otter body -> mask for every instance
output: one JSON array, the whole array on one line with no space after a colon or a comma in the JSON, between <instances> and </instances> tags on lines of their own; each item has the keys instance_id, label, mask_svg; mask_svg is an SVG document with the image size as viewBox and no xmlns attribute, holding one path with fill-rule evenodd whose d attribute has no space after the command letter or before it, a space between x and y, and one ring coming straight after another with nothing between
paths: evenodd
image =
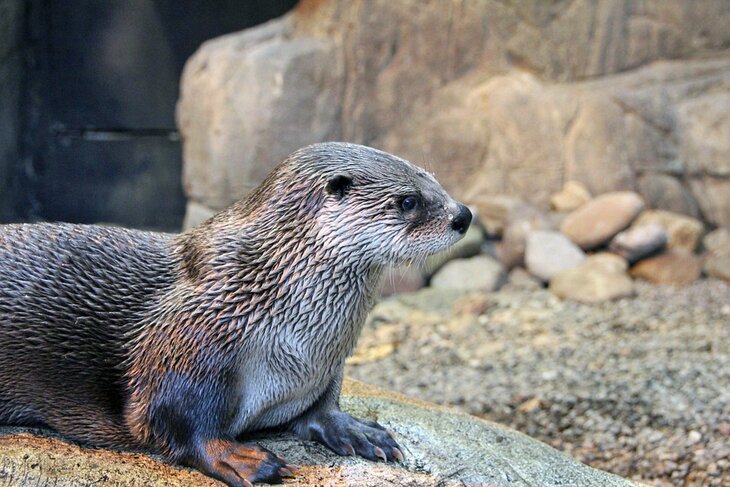
<instances>
[{"instance_id":1,"label":"otter body","mask_svg":"<svg viewBox=\"0 0 730 487\"><path fill-rule=\"evenodd\" d=\"M277 482L292 469L272 452L235 440L246 432L274 427L290 430L303 438L317 440L339 454L358 454L370 459L401 459L401 451L388 433L375 422L356 419L339 410L338 401L345 358L352 352L384 267L442 250L459 239L472 218L464 206L453 201L427 172L389 154L353 144L327 143L307 147L291 155L250 195L187 233L172 235L104 227L64 224L0 225L0 424L45 426L82 443L103 447L154 451L177 463L190 465L233 486L247 486L256 481Z\"/></svg>"}]
</instances>

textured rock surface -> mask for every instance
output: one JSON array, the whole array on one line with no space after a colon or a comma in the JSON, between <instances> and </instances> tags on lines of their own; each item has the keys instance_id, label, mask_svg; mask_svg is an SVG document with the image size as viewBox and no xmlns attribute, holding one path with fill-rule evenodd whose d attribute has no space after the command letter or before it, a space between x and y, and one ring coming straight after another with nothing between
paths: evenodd
<instances>
[{"instance_id":1,"label":"textured rock surface","mask_svg":"<svg viewBox=\"0 0 730 487\"><path fill-rule=\"evenodd\" d=\"M616 235L611 241L609 245L610 250L624 257L629 261L634 262L661 249L667 242L669 238L668 234L664 227L658 223L654 222L638 225L634 225L630 228Z\"/></svg>"},{"instance_id":2,"label":"textured rock surface","mask_svg":"<svg viewBox=\"0 0 730 487\"><path fill-rule=\"evenodd\" d=\"M271 22L261 27L209 41L186 63L178 108L178 124L184 138L184 179L186 192L191 199L210 208L219 209L248 193L269 174L275 165L296 149L317 141L338 139L337 118L343 77L336 61L334 42L325 39L307 38L285 39L286 22Z\"/></svg>"},{"instance_id":3,"label":"textured rock surface","mask_svg":"<svg viewBox=\"0 0 730 487\"><path fill-rule=\"evenodd\" d=\"M584 185L576 181L568 181L563 186L560 192L553 194L550 199L550 205L553 210L560 212L569 212L577 209L591 199L591 194Z\"/></svg>"},{"instance_id":4,"label":"textured rock surface","mask_svg":"<svg viewBox=\"0 0 730 487\"><path fill-rule=\"evenodd\" d=\"M642 200L637 194L630 192L614 192L600 195L568 215L563 221L560 228L561 232L583 249L591 249L607 243L612 237L625 228L632 222L643 208L644 204Z\"/></svg>"},{"instance_id":5,"label":"textured rock surface","mask_svg":"<svg viewBox=\"0 0 730 487\"><path fill-rule=\"evenodd\" d=\"M498 289L506 280L506 272L504 268L497 260L485 255L481 255L467 259L461 259L450 261L439 270L432 278L430 283L432 287L439 289L472 290L492 291Z\"/></svg>"},{"instance_id":6,"label":"textured rock surface","mask_svg":"<svg viewBox=\"0 0 730 487\"><path fill-rule=\"evenodd\" d=\"M599 254L589 257L578 266L557 273L551 281L549 288L552 293L562 298L584 303L597 303L632 296L634 292L633 282L626 272L626 261L617 256L606 254Z\"/></svg>"},{"instance_id":7,"label":"textured rock surface","mask_svg":"<svg viewBox=\"0 0 730 487\"><path fill-rule=\"evenodd\" d=\"M500 195L480 194L475 197L472 202L478 213L480 222L483 224L488 235L494 237L502 237L510 215L526 206L525 202L518 198L506 195Z\"/></svg>"},{"instance_id":8,"label":"textured rock surface","mask_svg":"<svg viewBox=\"0 0 730 487\"><path fill-rule=\"evenodd\" d=\"M703 247L708 251L712 251L721 247L726 244L730 244L730 230L723 228L719 228L706 234L703 238Z\"/></svg>"},{"instance_id":9,"label":"textured rock surface","mask_svg":"<svg viewBox=\"0 0 730 487\"><path fill-rule=\"evenodd\" d=\"M525 204L521 204L514 207L508 212L502 238L497 247L497 256L502 263L509 268L523 264L527 239L527 235L533 231L544 230L552 230L553 226L552 222L546 214L533 206Z\"/></svg>"},{"instance_id":10,"label":"textured rock surface","mask_svg":"<svg viewBox=\"0 0 730 487\"><path fill-rule=\"evenodd\" d=\"M710 223L727 226L730 219L726 166L730 57L730 39L725 20L730 13L730 4L722 0L621 2L566 1L552 2L509 2L481 0L451 4L418 2L306 0L291 14L268 25L206 43L185 70L179 115L185 146L188 197L215 209L254 186L268 169L293 147L330 137L375 145L430 168L454 195L475 202L484 194L510 194L547 208L551 194L560 190L566 180L580 181L594 194L623 189L638 189L650 204L696 215L699 208Z\"/></svg>"},{"instance_id":11,"label":"textured rock surface","mask_svg":"<svg viewBox=\"0 0 730 487\"><path fill-rule=\"evenodd\" d=\"M713 248L706 257L703 270L709 276L718 278L730 282L730 242L726 242Z\"/></svg>"},{"instance_id":12,"label":"textured rock surface","mask_svg":"<svg viewBox=\"0 0 730 487\"><path fill-rule=\"evenodd\" d=\"M685 286L690 284L700 277L702 269L702 260L685 249L671 249L666 252L657 256L646 259L639 262L631 268L630 272L632 276L643 279L655 284L678 286Z\"/></svg>"},{"instance_id":13,"label":"textured rock surface","mask_svg":"<svg viewBox=\"0 0 730 487\"><path fill-rule=\"evenodd\" d=\"M560 232L535 231L528 234L525 255L525 262L528 270L535 276L545 282L549 281L556 274L564 270L578 266L585 258L584 252Z\"/></svg>"},{"instance_id":14,"label":"textured rock surface","mask_svg":"<svg viewBox=\"0 0 730 487\"><path fill-rule=\"evenodd\" d=\"M368 462L359 458L339 457L319 445L294 439L288 435L267 435L259 439L262 445L286 457L288 461L302 466L300 472L289 483L303 486L326 485L372 485L419 486L488 484L496 486L577 485L631 486L635 484L612 475L592 469L545 445L507 428L464 414L388 392L354 381L346 381L342 406L353 414L377 420L392 431L406 452L407 457L403 466ZM169 485L223 485L196 472L162 464L145 455L83 449L55 439L22 435L0 436L0 479L6 485L42 485L73 486L99 483L115 486Z\"/></svg>"},{"instance_id":15,"label":"textured rock surface","mask_svg":"<svg viewBox=\"0 0 730 487\"><path fill-rule=\"evenodd\" d=\"M707 278L680 288L635 282L637 297L589 305L558 299L545 289L527 290L507 285L497 292L450 296L428 289L377 304L357 348L364 349L384 341L375 338L384 327L397 338L396 351L377 360L348 367L348 373L357 378L502 422L555 446L589 464L656 487L725 487L730 485L730 425L728 419L730 380L730 336L728 332L730 283ZM570 483L563 487L585 487Z\"/></svg>"},{"instance_id":16,"label":"textured rock surface","mask_svg":"<svg viewBox=\"0 0 730 487\"><path fill-rule=\"evenodd\" d=\"M697 219L684 215L663 210L648 210L639 214L633 226L640 226L654 223L662 226L666 230L668 237L667 248L679 248L694 252L698 245L702 236L704 229L702 222Z\"/></svg>"}]
</instances>

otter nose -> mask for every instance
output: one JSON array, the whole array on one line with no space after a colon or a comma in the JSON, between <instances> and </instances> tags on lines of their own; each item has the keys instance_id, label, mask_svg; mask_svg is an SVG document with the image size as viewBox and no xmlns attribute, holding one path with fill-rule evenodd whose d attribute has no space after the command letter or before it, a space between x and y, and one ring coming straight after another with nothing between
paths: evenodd
<instances>
[{"instance_id":1,"label":"otter nose","mask_svg":"<svg viewBox=\"0 0 730 487\"><path fill-rule=\"evenodd\" d=\"M461 204L458 204L459 208L458 213L451 223L451 227L460 234L464 234L468 229L472 219L472 214L470 210L465 206Z\"/></svg>"}]
</instances>

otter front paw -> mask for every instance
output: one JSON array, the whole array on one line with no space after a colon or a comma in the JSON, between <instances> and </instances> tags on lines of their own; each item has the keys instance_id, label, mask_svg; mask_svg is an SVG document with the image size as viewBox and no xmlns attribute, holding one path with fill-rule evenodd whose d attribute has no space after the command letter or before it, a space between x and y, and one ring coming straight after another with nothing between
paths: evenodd
<instances>
[{"instance_id":1,"label":"otter front paw","mask_svg":"<svg viewBox=\"0 0 730 487\"><path fill-rule=\"evenodd\" d=\"M205 456L199 468L210 476L220 480L232 487L252 487L253 483L259 482L270 483L280 483L283 477L288 477L292 475L296 468L287 464L285 460L277 456L272 452L258 445L246 445L226 440L213 440L204 445Z\"/></svg>"},{"instance_id":2,"label":"otter front paw","mask_svg":"<svg viewBox=\"0 0 730 487\"><path fill-rule=\"evenodd\" d=\"M311 419L308 424L309 438L321 443L336 453L342 455L358 455L370 460L376 461L380 459L384 461L403 461L403 455L399 446L388 432L381 425L374 421L359 419L353 417L346 413L339 411L333 411Z\"/></svg>"}]
</instances>

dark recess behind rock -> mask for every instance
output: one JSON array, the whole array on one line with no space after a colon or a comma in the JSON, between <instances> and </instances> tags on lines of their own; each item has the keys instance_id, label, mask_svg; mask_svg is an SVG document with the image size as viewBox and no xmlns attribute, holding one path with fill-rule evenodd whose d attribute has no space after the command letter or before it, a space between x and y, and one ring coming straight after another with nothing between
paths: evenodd
<instances>
[{"instance_id":1,"label":"dark recess behind rock","mask_svg":"<svg viewBox=\"0 0 730 487\"><path fill-rule=\"evenodd\" d=\"M22 22L15 51L22 82L15 91L0 90L0 103L20 101L11 123L0 123L0 139L10 139L18 149L0 153L0 175L6 175L0 189L0 222L42 220L88 223L102 222L157 229L176 230L181 226L185 204L181 180L181 145L175 124L175 106L179 93L179 78L185 61L204 40L255 25L283 14L295 5L295 0L221 0L210 2L163 0L133 0L57 2L49 0L0 0L0 11L8 5L19 10L18 21ZM0 71L7 65L5 55L0 60Z\"/></svg>"}]
</instances>

